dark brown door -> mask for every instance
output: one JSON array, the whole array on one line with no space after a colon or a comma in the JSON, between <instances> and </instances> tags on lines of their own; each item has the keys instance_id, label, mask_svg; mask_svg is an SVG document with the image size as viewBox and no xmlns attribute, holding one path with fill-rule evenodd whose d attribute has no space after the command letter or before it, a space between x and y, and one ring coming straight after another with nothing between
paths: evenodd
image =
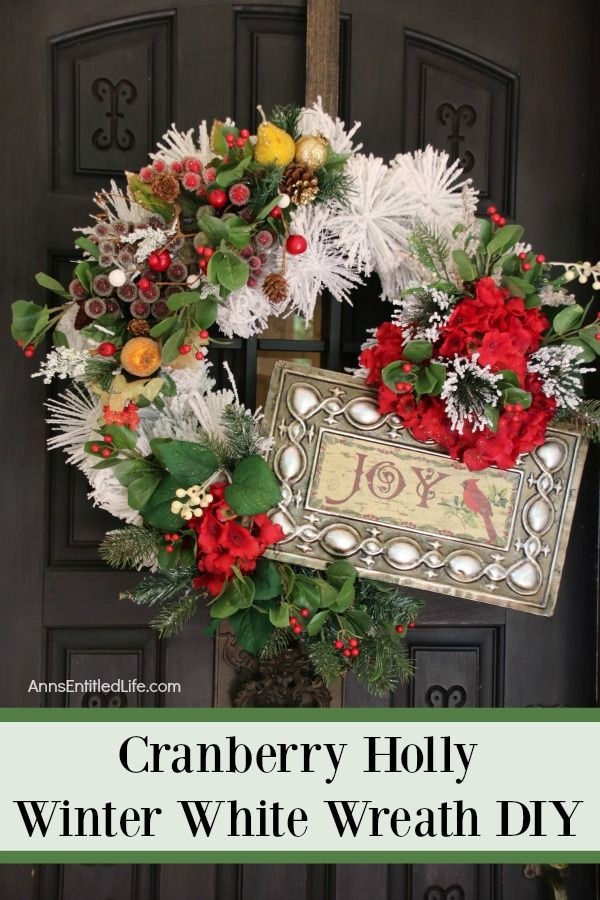
<instances>
[{"instance_id":1,"label":"dark brown door","mask_svg":"<svg viewBox=\"0 0 600 900\"><path fill-rule=\"evenodd\" d=\"M5 1L1 64L5 103L1 157L4 191L2 204L5 301L34 296L32 274L42 269L64 278L72 255L72 226L86 223L93 191L144 162L148 152L172 120L184 128L232 111L239 124L254 125L255 105L304 99L305 4L180 1L107 0L101 5L44 0L18 4ZM344 117L361 120L364 149L386 156L431 142L459 157L488 199L526 225L530 240L550 257L595 256L590 214L600 191L591 174L593 140L593 4L587 0L538 3L425 0L346 0L342 3L340 105ZM133 702L182 706L231 705L239 694L239 674L252 665L224 634L213 645L204 637L201 616L180 636L161 645L147 625L148 614L117 597L136 576L109 571L99 562L96 545L113 520L88 505L83 480L55 454L44 453L43 390L15 350L3 328L3 455L2 628L0 642L0 704L10 706L65 702L26 692L31 680L60 681L67 677L181 682L182 694L163 696L70 696L67 703L122 706ZM411 642L418 673L412 686L389 699L395 706L591 706L596 702L596 607L597 457L588 461L556 615L548 620L433 595ZM441 900L541 900L547 890L540 881L526 879L520 866L208 867L78 866L0 869L1 895L9 900L122 900L255 900L342 900ZM365 329L386 315L374 283L358 295L352 311L326 297L311 327L286 319L257 340L235 343L220 355L231 362L249 404L262 399L275 358L303 358L336 370L354 363ZM569 900L587 900L596 894L594 869L577 866L568 876ZM348 705L377 705L349 680L342 700ZM328 702L319 691L314 702Z\"/></svg>"}]
</instances>

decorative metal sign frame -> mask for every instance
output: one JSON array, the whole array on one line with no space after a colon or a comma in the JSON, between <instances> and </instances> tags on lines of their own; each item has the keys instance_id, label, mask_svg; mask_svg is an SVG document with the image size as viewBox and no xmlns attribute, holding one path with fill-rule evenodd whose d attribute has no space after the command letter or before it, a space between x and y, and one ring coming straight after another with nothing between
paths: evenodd
<instances>
[{"instance_id":1,"label":"decorative metal sign frame","mask_svg":"<svg viewBox=\"0 0 600 900\"><path fill-rule=\"evenodd\" d=\"M363 576L551 617L554 610L587 443L576 431L564 427L550 429L545 443L508 472L492 468L472 473L434 444L414 441L395 414L379 414L375 391L354 377L279 361L274 368L265 412L264 433L272 440L271 461L284 498L272 515L285 531L285 539L267 553L272 558L320 569L338 558L348 558Z\"/></svg>"}]
</instances>

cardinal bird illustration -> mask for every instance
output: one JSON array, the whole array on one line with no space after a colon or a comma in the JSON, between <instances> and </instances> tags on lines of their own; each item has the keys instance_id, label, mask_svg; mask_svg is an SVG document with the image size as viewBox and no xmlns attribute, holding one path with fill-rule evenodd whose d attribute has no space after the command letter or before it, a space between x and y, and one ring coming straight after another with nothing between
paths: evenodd
<instances>
[{"instance_id":1,"label":"cardinal bird illustration","mask_svg":"<svg viewBox=\"0 0 600 900\"><path fill-rule=\"evenodd\" d=\"M478 479L469 479L461 483L464 489L463 496L463 501L469 510L479 515L483 520L488 536L490 543L495 543L497 540L497 534L492 521L492 509L489 500L478 486Z\"/></svg>"}]
</instances>

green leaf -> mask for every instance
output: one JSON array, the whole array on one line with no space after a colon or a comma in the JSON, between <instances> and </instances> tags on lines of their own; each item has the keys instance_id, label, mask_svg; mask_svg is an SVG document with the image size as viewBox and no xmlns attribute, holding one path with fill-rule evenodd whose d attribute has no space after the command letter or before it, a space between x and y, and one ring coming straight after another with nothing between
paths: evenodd
<instances>
[{"instance_id":1,"label":"green leaf","mask_svg":"<svg viewBox=\"0 0 600 900\"><path fill-rule=\"evenodd\" d=\"M223 188L227 188L240 180L243 176L246 170L252 161L252 156L245 156L237 163L222 166L215 180L218 186Z\"/></svg>"},{"instance_id":2,"label":"green leaf","mask_svg":"<svg viewBox=\"0 0 600 900\"><path fill-rule=\"evenodd\" d=\"M373 628L373 621L366 611L362 609L353 609L346 612L345 616L357 633L365 635Z\"/></svg>"},{"instance_id":3,"label":"green leaf","mask_svg":"<svg viewBox=\"0 0 600 900\"><path fill-rule=\"evenodd\" d=\"M169 474L164 476L150 499L140 511L143 519L148 524L164 532L168 532L180 529L182 520L181 516L171 513L171 504L176 498L176 489L182 486Z\"/></svg>"},{"instance_id":4,"label":"green leaf","mask_svg":"<svg viewBox=\"0 0 600 900\"><path fill-rule=\"evenodd\" d=\"M49 318L49 313L47 307L39 305L30 301L18 300L12 303L12 316L11 333L14 340L21 340L25 344L31 342L35 336L41 334L47 325Z\"/></svg>"},{"instance_id":5,"label":"green leaf","mask_svg":"<svg viewBox=\"0 0 600 900\"><path fill-rule=\"evenodd\" d=\"M587 363L594 362L598 354L598 350L596 350L588 344L588 342L580 338L566 338L562 343L579 347L581 353L577 360L578 363Z\"/></svg>"},{"instance_id":6,"label":"green leaf","mask_svg":"<svg viewBox=\"0 0 600 900\"><path fill-rule=\"evenodd\" d=\"M177 482L177 487L187 488L196 484L202 484L209 479L212 474L218 470L219 466L216 455L210 448L204 447L194 442L181 441L168 438L154 438L150 443L152 451L161 465L170 473Z\"/></svg>"},{"instance_id":7,"label":"green leaf","mask_svg":"<svg viewBox=\"0 0 600 900\"><path fill-rule=\"evenodd\" d=\"M227 239L230 244L240 250L248 246L251 240L253 228L242 219L241 218L240 224L236 224L229 220L227 221L228 227L228 235Z\"/></svg>"},{"instance_id":8,"label":"green leaf","mask_svg":"<svg viewBox=\"0 0 600 900\"><path fill-rule=\"evenodd\" d=\"M460 249L458 249L453 251L452 256L457 268L460 277L463 281L468 282L474 281L477 275L476 269L471 260L465 251Z\"/></svg>"},{"instance_id":9,"label":"green leaf","mask_svg":"<svg viewBox=\"0 0 600 900\"><path fill-rule=\"evenodd\" d=\"M584 309L578 304L564 307L554 318L552 326L557 335L561 335L575 329L579 328L583 320L585 313Z\"/></svg>"},{"instance_id":10,"label":"green leaf","mask_svg":"<svg viewBox=\"0 0 600 900\"><path fill-rule=\"evenodd\" d=\"M162 350L162 360L165 365L176 359L179 354L179 347L185 343L185 339L186 333L184 327L179 327L171 334L164 344Z\"/></svg>"},{"instance_id":11,"label":"green leaf","mask_svg":"<svg viewBox=\"0 0 600 900\"><path fill-rule=\"evenodd\" d=\"M148 471L134 478L130 482L128 488L128 503L131 508L138 510L144 508L151 498L158 486L161 480L160 475L154 471Z\"/></svg>"},{"instance_id":12,"label":"green leaf","mask_svg":"<svg viewBox=\"0 0 600 900\"><path fill-rule=\"evenodd\" d=\"M580 330L578 337L587 347L593 351L595 355L600 355L600 340L595 337L599 332L598 327L595 323Z\"/></svg>"},{"instance_id":13,"label":"green leaf","mask_svg":"<svg viewBox=\"0 0 600 900\"><path fill-rule=\"evenodd\" d=\"M131 482L141 476L153 471L151 464L145 459L140 458L136 459L126 459L113 462L114 472L115 476L122 485L128 487Z\"/></svg>"},{"instance_id":14,"label":"green leaf","mask_svg":"<svg viewBox=\"0 0 600 900\"><path fill-rule=\"evenodd\" d=\"M229 148L226 140L226 136L231 133L234 137L238 137L240 131L233 125L228 125L223 122L215 120L211 130L211 147L218 156L225 156Z\"/></svg>"},{"instance_id":15,"label":"green leaf","mask_svg":"<svg viewBox=\"0 0 600 900\"><path fill-rule=\"evenodd\" d=\"M433 351L433 346L432 342L424 340L414 340L407 343L404 348L403 353L404 358L412 363L420 363L431 358Z\"/></svg>"},{"instance_id":16,"label":"green leaf","mask_svg":"<svg viewBox=\"0 0 600 900\"><path fill-rule=\"evenodd\" d=\"M257 222L262 221L268 217L274 208L278 205L279 201L280 194L278 193L271 201L261 208L255 218Z\"/></svg>"},{"instance_id":17,"label":"green leaf","mask_svg":"<svg viewBox=\"0 0 600 900\"><path fill-rule=\"evenodd\" d=\"M164 544L159 547L157 558L159 566L162 571L187 567L191 568L194 565L195 557L193 549L181 540L170 545ZM172 550L167 552L167 546L172 546ZM216 624L218 628L218 622Z\"/></svg>"},{"instance_id":18,"label":"green leaf","mask_svg":"<svg viewBox=\"0 0 600 900\"><path fill-rule=\"evenodd\" d=\"M52 335L52 342L55 347L61 347L68 348L69 344L68 340L65 334L59 330L55 329Z\"/></svg>"},{"instance_id":19,"label":"green leaf","mask_svg":"<svg viewBox=\"0 0 600 900\"><path fill-rule=\"evenodd\" d=\"M518 404L524 409L528 409L531 405L532 399L532 395L528 392L516 387L509 386L501 392L504 404Z\"/></svg>"},{"instance_id":20,"label":"green leaf","mask_svg":"<svg viewBox=\"0 0 600 900\"><path fill-rule=\"evenodd\" d=\"M309 636L313 636L319 633L322 629L330 614L329 610L322 610L315 615L309 622L306 630Z\"/></svg>"},{"instance_id":21,"label":"green leaf","mask_svg":"<svg viewBox=\"0 0 600 900\"><path fill-rule=\"evenodd\" d=\"M163 380L163 384L160 393L165 396L170 397L176 396L177 392L177 388L175 382L165 371L161 371L161 377Z\"/></svg>"},{"instance_id":22,"label":"green leaf","mask_svg":"<svg viewBox=\"0 0 600 900\"><path fill-rule=\"evenodd\" d=\"M355 602L355 591L354 582L348 579L339 590L335 601L330 608L334 611L341 613L347 610Z\"/></svg>"},{"instance_id":23,"label":"green leaf","mask_svg":"<svg viewBox=\"0 0 600 900\"><path fill-rule=\"evenodd\" d=\"M495 433L497 431L499 420L500 410L498 406L484 405L484 411L485 415L490 424L489 425L490 429Z\"/></svg>"},{"instance_id":24,"label":"green leaf","mask_svg":"<svg viewBox=\"0 0 600 900\"><path fill-rule=\"evenodd\" d=\"M507 225L497 231L487 246L487 251L490 256L495 255L502 254L506 251L514 246L521 238L523 234L523 228L519 225Z\"/></svg>"},{"instance_id":25,"label":"green leaf","mask_svg":"<svg viewBox=\"0 0 600 900\"><path fill-rule=\"evenodd\" d=\"M96 259L99 259L100 255L100 250L97 244L84 236L80 236L74 242L75 246L83 250Z\"/></svg>"},{"instance_id":26,"label":"green leaf","mask_svg":"<svg viewBox=\"0 0 600 900\"><path fill-rule=\"evenodd\" d=\"M328 609L334 605L338 596L338 591L330 584L322 578L315 578L319 599L319 607Z\"/></svg>"},{"instance_id":27,"label":"green leaf","mask_svg":"<svg viewBox=\"0 0 600 900\"><path fill-rule=\"evenodd\" d=\"M215 604L211 606L210 613L212 618L222 618L230 616L234 612L241 609L245 609L251 606L254 600L255 594L255 587L253 581L248 577L236 573L233 578L226 582L224 589ZM232 611L225 612L226 608Z\"/></svg>"},{"instance_id":28,"label":"green leaf","mask_svg":"<svg viewBox=\"0 0 600 900\"><path fill-rule=\"evenodd\" d=\"M247 283L249 275L249 267L246 261L235 254L227 252L223 253L216 265L216 275L219 283L232 292L241 288Z\"/></svg>"},{"instance_id":29,"label":"green leaf","mask_svg":"<svg viewBox=\"0 0 600 900\"><path fill-rule=\"evenodd\" d=\"M257 561L257 566L252 576L255 586L255 599L258 601L269 600L281 596L282 592L282 585L277 566L274 562L264 557Z\"/></svg>"},{"instance_id":30,"label":"green leaf","mask_svg":"<svg viewBox=\"0 0 600 900\"><path fill-rule=\"evenodd\" d=\"M435 385L430 392L431 396L436 396L440 394L446 378L446 369L444 365L440 363L430 363L428 370L430 374L435 380Z\"/></svg>"},{"instance_id":31,"label":"green leaf","mask_svg":"<svg viewBox=\"0 0 600 900\"><path fill-rule=\"evenodd\" d=\"M326 577L327 581L339 590L345 582L349 580L354 583L358 577L358 573L356 569L351 563L346 560L337 560L328 566L326 573Z\"/></svg>"},{"instance_id":32,"label":"green leaf","mask_svg":"<svg viewBox=\"0 0 600 900\"><path fill-rule=\"evenodd\" d=\"M522 278L511 276L505 276L503 279L503 285L510 291L511 295L515 297L524 298L528 295L535 293L535 287L527 281Z\"/></svg>"},{"instance_id":33,"label":"green leaf","mask_svg":"<svg viewBox=\"0 0 600 900\"><path fill-rule=\"evenodd\" d=\"M129 174L127 178L129 188L132 195L136 202L148 210L159 215L168 223L172 221L175 211L175 207L168 203L159 199L152 191L151 185L141 182L137 175Z\"/></svg>"},{"instance_id":34,"label":"green leaf","mask_svg":"<svg viewBox=\"0 0 600 900\"><path fill-rule=\"evenodd\" d=\"M73 275L84 286L88 293L92 293L92 277L91 268L89 262L83 261L76 266Z\"/></svg>"},{"instance_id":35,"label":"green leaf","mask_svg":"<svg viewBox=\"0 0 600 900\"><path fill-rule=\"evenodd\" d=\"M200 299L200 293L193 291L180 291L182 292L171 294L167 300L167 307L173 312L195 303L196 301Z\"/></svg>"},{"instance_id":36,"label":"green leaf","mask_svg":"<svg viewBox=\"0 0 600 900\"><path fill-rule=\"evenodd\" d=\"M252 608L240 611L230 618L230 624L239 644L251 654L258 655L267 642L274 629L267 616Z\"/></svg>"},{"instance_id":37,"label":"green leaf","mask_svg":"<svg viewBox=\"0 0 600 900\"><path fill-rule=\"evenodd\" d=\"M492 228L491 223L489 219L485 218L486 219L477 219L479 226L479 236L481 245L486 248L492 236Z\"/></svg>"},{"instance_id":38,"label":"green leaf","mask_svg":"<svg viewBox=\"0 0 600 900\"><path fill-rule=\"evenodd\" d=\"M150 330L150 335L155 338L163 337L165 335L169 333L175 328L178 323L177 317L173 316L168 316L155 324Z\"/></svg>"},{"instance_id":39,"label":"green leaf","mask_svg":"<svg viewBox=\"0 0 600 900\"><path fill-rule=\"evenodd\" d=\"M527 296L524 301L524 305L526 309L530 309L535 308L541 306L541 300L540 296L536 293L532 293Z\"/></svg>"},{"instance_id":40,"label":"green leaf","mask_svg":"<svg viewBox=\"0 0 600 900\"><path fill-rule=\"evenodd\" d=\"M290 610L289 604L283 603L269 610L269 619L272 625L277 628L286 628L289 626Z\"/></svg>"},{"instance_id":41,"label":"green leaf","mask_svg":"<svg viewBox=\"0 0 600 900\"><path fill-rule=\"evenodd\" d=\"M194 324L200 329L207 329L216 322L218 307L218 300L213 296L209 296L199 299L193 306L192 313Z\"/></svg>"},{"instance_id":42,"label":"green leaf","mask_svg":"<svg viewBox=\"0 0 600 900\"><path fill-rule=\"evenodd\" d=\"M415 381L415 389L419 395L428 394L435 396L441 392L445 380L446 372L445 368L442 364L436 363L432 363L431 365L420 370Z\"/></svg>"},{"instance_id":43,"label":"green leaf","mask_svg":"<svg viewBox=\"0 0 600 900\"><path fill-rule=\"evenodd\" d=\"M135 431L123 426L113 425L109 425L103 429L103 433L112 436L112 446L118 449L124 449L131 450L135 449L137 441L137 435Z\"/></svg>"},{"instance_id":44,"label":"green leaf","mask_svg":"<svg viewBox=\"0 0 600 900\"><path fill-rule=\"evenodd\" d=\"M400 361L389 364L383 368L381 375L384 384L392 391L397 392L396 384L401 383L406 381L410 382L414 382L415 378L414 374L403 372L402 367L403 363Z\"/></svg>"},{"instance_id":45,"label":"green leaf","mask_svg":"<svg viewBox=\"0 0 600 900\"><path fill-rule=\"evenodd\" d=\"M308 608L311 613L316 612L319 608L321 599L321 595L318 580L298 573L295 578L292 589L291 595L293 602L296 606Z\"/></svg>"},{"instance_id":46,"label":"green leaf","mask_svg":"<svg viewBox=\"0 0 600 900\"><path fill-rule=\"evenodd\" d=\"M279 485L272 471L264 460L260 456L252 455L240 461L233 471L232 482L225 490L225 499L237 515L254 515L266 512L278 504L282 497Z\"/></svg>"},{"instance_id":47,"label":"green leaf","mask_svg":"<svg viewBox=\"0 0 600 900\"><path fill-rule=\"evenodd\" d=\"M501 370L498 374L500 375L502 380L501 384L510 386L519 387L519 380L517 375L514 371L510 370Z\"/></svg>"},{"instance_id":48,"label":"green leaf","mask_svg":"<svg viewBox=\"0 0 600 900\"><path fill-rule=\"evenodd\" d=\"M211 244L218 245L223 241L227 240L228 231L226 222L219 218L211 214L203 213L201 216L199 210L198 219L198 223L202 232Z\"/></svg>"}]
</instances>

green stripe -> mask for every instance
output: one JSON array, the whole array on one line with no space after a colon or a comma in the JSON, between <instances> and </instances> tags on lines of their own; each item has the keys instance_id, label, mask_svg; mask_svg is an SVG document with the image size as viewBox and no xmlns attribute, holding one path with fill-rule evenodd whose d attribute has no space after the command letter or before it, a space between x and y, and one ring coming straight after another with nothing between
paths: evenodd
<instances>
[{"instance_id":1,"label":"green stripe","mask_svg":"<svg viewBox=\"0 0 600 900\"><path fill-rule=\"evenodd\" d=\"M217 723L222 722L240 723L247 722L320 722L330 723L345 722L424 722L428 723L499 722L550 722L600 722L600 709L587 708L535 709L526 708L400 709L350 708L336 709L256 709L170 708L166 709L142 708L109 709L21 708L0 708L0 722L118 722L122 723L203 722Z\"/></svg>"},{"instance_id":2,"label":"green stripe","mask_svg":"<svg viewBox=\"0 0 600 900\"><path fill-rule=\"evenodd\" d=\"M272 852L268 851L244 852L228 852L224 851L208 852L180 851L176 852L132 851L114 852L32 851L0 852L0 863L25 863L30 864L63 863L155 864L162 863L249 863L296 864L301 863L342 864L367 863L371 864L432 863L537 863L600 863L600 851L562 852L542 852L538 851L518 852L463 852L441 851L388 852L384 851L318 852Z\"/></svg>"}]
</instances>

